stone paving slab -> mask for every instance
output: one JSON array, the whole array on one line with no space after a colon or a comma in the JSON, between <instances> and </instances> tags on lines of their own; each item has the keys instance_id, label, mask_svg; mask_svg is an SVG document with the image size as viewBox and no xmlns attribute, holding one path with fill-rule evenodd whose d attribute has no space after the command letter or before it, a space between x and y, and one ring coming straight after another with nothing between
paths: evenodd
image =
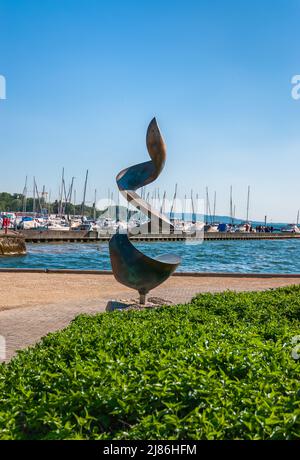
<instances>
[{"instance_id":1,"label":"stone paving slab","mask_svg":"<svg viewBox=\"0 0 300 460\"><path fill-rule=\"evenodd\" d=\"M34 344L47 334L66 327L76 316L82 313L94 314L105 311L106 304L110 300L136 297L135 292L117 283L112 275L66 274L24 273L1 273L0 280L0 335L4 337L6 342L6 360L8 360L19 350ZM220 292L228 289L238 291L246 291L261 290L300 283L300 276L296 278L243 278L233 277L227 278L214 276L210 277L201 277L185 276L183 277L172 277L163 284L151 292L151 296L161 297L176 303L184 303L190 301L195 294L201 292Z\"/></svg>"}]
</instances>

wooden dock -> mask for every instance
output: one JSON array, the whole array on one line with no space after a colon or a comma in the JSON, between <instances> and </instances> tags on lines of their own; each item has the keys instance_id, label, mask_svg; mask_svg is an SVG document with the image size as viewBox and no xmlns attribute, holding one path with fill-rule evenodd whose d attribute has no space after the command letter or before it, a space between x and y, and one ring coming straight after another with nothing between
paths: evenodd
<instances>
[{"instance_id":1,"label":"wooden dock","mask_svg":"<svg viewBox=\"0 0 300 460\"><path fill-rule=\"evenodd\" d=\"M94 231L90 232L82 231L56 231L24 230L19 233L24 237L26 242L31 243L86 243L105 242L109 241L111 235L106 234L102 235ZM204 237L204 241L231 240L271 240L294 239L300 238L300 234L290 233L256 233L236 232L232 233L224 232L205 232ZM160 242L193 240L196 239L184 234L177 234L154 234L148 235L142 234L130 236L130 240L137 242L153 242L158 241ZM203 235L200 234L198 240L203 240Z\"/></svg>"}]
</instances>

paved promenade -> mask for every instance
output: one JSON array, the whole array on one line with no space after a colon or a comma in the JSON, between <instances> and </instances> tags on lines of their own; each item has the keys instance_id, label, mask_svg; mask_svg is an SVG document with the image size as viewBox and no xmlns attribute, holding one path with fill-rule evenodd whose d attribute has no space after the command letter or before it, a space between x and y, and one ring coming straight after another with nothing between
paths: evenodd
<instances>
[{"instance_id":1,"label":"paved promenade","mask_svg":"<svg viewBox=\"0 0 300 460\"><path fill-rule=\"evenodd\" d=\"M0 335L4 336L6 341L6 359L8 360L15 354L16 350L35 344L43 335L66 327L74 317L81 313L88 313L92 314L104 311L108 300L119 299L131 299L136 297L135 292L117 283L111 274L100 275L88 274L4 273L0 274ZM151 296L157 296L178 303L188 302L197 292L220 292L228 289L239 291L261 290L294 284L300 284L300 276L292 278L278 277L271 278L249 277L231 277L207 276L203 277L183 276L172 276L168 281L151 292Z\"/></svg>"}]
</instances>

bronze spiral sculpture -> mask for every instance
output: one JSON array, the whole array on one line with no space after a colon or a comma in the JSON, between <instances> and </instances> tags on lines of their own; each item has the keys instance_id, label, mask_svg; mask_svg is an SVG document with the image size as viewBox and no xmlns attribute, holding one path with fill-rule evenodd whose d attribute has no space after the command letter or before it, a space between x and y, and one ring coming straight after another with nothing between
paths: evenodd
<instances>
[{"instance_id":1,"label":"bronze spiral sculpture","mask_svg":"<svg viewBox=\"0 0 300 460\"><path fill-rule=\"evenodd\" d=\"M116 232L110 240L109 245L110 256L112 268L116 280L125 285L138 291L140 296L140 303L145 305L146 295L151 289L156 287L166 280L175 270L181 261L180 257L168 253L156 258L150 258L135 248L129 239L128 234ZM132 166L123 170L117 175L116 179L119 190L126 199L150 218L159 222L159 229L164 224L171 228L172 224L163 214L153 209L150 204L141 198L136 192L137 189L147 185L154 181L160 174L164 166L166 159L166 147L155 118L153 118L148 127L146 138L146 144L151 160L143 163Z\"/></svg>"}]
</instances>

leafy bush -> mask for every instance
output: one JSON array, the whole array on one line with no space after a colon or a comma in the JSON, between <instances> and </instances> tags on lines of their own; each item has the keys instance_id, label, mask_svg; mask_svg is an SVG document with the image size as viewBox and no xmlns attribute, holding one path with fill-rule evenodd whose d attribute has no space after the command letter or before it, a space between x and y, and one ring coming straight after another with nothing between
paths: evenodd
<instances>
[{"instance_id":1,"label":"leafy bush","mask_svg":"<svg viewBox=\"0 0 300 460\"><path fill-rule=\"evenodd\" d=\"M36 346L21 352L7 365L0 365L0 438L5 439L289 439L300 438L300 363L291 356L293 336L300 334L300 287L296 286L263 292L208 294L199 295L189 304L151 310L108 313L92 316L80 315L65 330L45 336Z\"/></svg>"}]
</instances>

